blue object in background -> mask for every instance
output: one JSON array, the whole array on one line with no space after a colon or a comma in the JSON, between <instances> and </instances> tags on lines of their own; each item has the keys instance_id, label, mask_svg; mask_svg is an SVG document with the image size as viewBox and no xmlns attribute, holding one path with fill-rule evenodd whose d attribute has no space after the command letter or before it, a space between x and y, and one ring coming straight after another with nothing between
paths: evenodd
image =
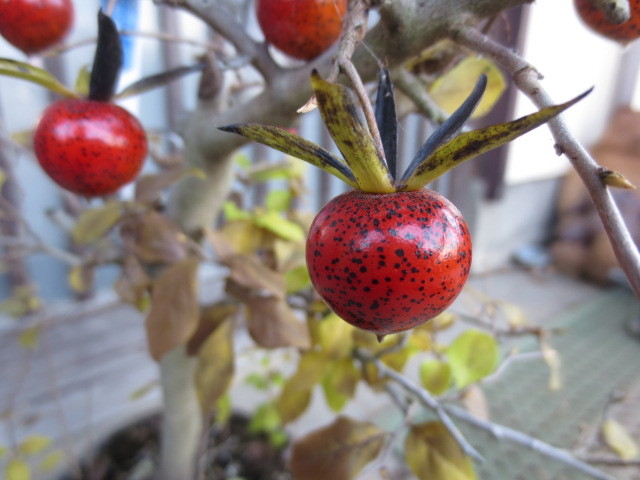
<instances>
[{"instance_id":1,"label":"blue object in background","mask_svg":"<svg viewBox=\"0 0 640 480\"><path fill-rule=\"evenodd\" d=\"M139 0L118 0L111 15L119 30L132 31L137 29L138 23ZM123 70L127 70L132 66L134 50L135 37L127 35L121 37L123 49ZM111 2L108 0L101 0L102 9L106 11L107 5Z\"/></svg>"}]
</instances>

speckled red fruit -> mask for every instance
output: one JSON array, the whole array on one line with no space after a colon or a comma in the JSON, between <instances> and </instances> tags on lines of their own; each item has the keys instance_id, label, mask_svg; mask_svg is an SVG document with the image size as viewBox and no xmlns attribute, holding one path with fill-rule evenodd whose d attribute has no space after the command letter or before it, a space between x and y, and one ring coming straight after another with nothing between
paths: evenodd
<instances>
[{"instance_id":1,"label":"speckled red fruit","mask_svg":"<svg viewBox=\"0 0 640 480\"><path fill-rule=\"evenodd\" d=\"M378 194L350 191L331 200L314 219L307 240L306 260L312 282L318 292L335 313L353 325L380 335L384 335L410 329L427 321L445 310L459 294L467 279L471 263L472 251L470 235L466 223L454 205L441 195L431 190L423 189L418 191Z\"/></svg>"},{"instance_id":2,"label":"speckled red fruit","mask_svg":"<svg viewBox=\"0 0 640 480\"><path fill-rule=\"evenodd\" d=\"M640 0L629 0L631 18L627 21L621 24L614 24L608 21L603 13L599 10L588 0L574 0L576 9L583 22L596 32L611 39L624 43L628 43L640 37Z\"/></svg>"},{"instance_id":3,"label":"speckled red fruit","mask_svg":"<svg viewBox=\"0 0 640 480\"><path fill-rule=\"evenodd\" d=\"M71 0L0 0L0 34L11 44L28 54L36 53L51 47L61 41L69 31L72 25L74 17L73 5Z\"/></svg>"},{"instance_id":4,"label":"speckled red fruit","mask_svg":"<svg viewBox=\"0 0 640 480\"><path fill-rule=\"evenodd\" d=\"M257 0L256 9L258 21L267 41L283 52L292 57L303 60L310 60L324 53L339 37L342 29L342 23L347 7L347 0Z\"/></svg>"},{"instance_id":5,"label":"speckled red fruit","mask_svg":"<svg viewBox=\"0 0 640 480\"><path fill-rule=\"evenodd\" d=\"M147 142L145 132L138 120L124 109L111 103L88 100L67 99L54 103L45 110L34 134L34 149L40 165L53 180L65 189L87 197L101 196L113 193L137 176L143 164L147 151Z\"/></svg>"}]
</instances>

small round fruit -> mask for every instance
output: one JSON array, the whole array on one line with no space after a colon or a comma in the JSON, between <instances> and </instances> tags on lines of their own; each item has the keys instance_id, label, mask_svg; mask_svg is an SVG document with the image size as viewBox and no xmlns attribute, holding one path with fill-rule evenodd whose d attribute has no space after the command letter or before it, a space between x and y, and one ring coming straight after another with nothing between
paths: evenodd
<instances>
[{"instance_id":1,"label":"small round fruit","mask_svg":"<svg viewBox=\"0 0 640 480\"><path fill-rule=\"evenodd\" d=\"M594 31L604 36L622 43L628 43L640 37L640 0L630 0L629 3L631 18L627 21L621 24L616 24L609 22L603 13L588 0L574 0L576 9L582 21Z\"/></svg>"},{"instance_id":2,"label":"small round fruit","mask_svg":"<svg viewBox=\"0 0 640 480\"><path fill-rule=\"evenodd\" d=\"M325 52L338 38L342 29L342 23L347 7L347 0L257 0L256 7L258 21L267 41L283 52L292 57L302 60L311 60Z\"/></svg>"},{"instance_id":3,"label":"small round fruit","mask_svg":"<svg viewBox=\"0 0 640 480\"><path fill-rule=\"evenodd\" d=\"M350 191L334 198L322 209L313 221L307 240L306 260L312 282L320 295L335 313L354 326L382 335L394 333L413 328L431 319L446 309L459 294L467 279L471 264L472 250L469 230L462 216L452 203L433 190L423 189L415 191L378 194Z\"/></svg>"},{"instance_id":4,"label":"small round fruit","mask_svg":"<svg viewBox=\"0 0 640 480\"><path fill-rule=\"evenodd\" d=\"M103 196L113 193L138 175L147 154L147 141L144 129L135 117L124 109L111 103L90 100L66 99L54 103L47 108L37 126L34 136L34 148L38 161L47 174L62 187L68 190L87 197Z\"/></svg>"},{"instance_id":5,"label":"small round fruit","mask_svg":"<svg viewBox=\"0 0 640 480\"><path fill-rule=\"evenodd\" d=\"M0 0L0 33L7 41L27 54L37 53L51 47L61 41L68 33L72 25L74 17L73 5L71 0Z\"/></svg>"}]
</instances>

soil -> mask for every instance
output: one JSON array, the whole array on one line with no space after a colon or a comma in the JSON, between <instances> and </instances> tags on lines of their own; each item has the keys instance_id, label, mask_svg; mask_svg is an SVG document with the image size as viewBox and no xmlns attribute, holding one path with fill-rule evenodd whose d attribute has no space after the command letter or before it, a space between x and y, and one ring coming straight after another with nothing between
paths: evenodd
<instances>
[{"instance_id":1,"label":"soil","mask_svg":"<svg viewBox=\"0 0 640 480\"><path fill-rule=\"evenodd\" d=\"M208 445L202 452L203 473L199 480L223 480L227 479L248 480L292 480L291 475L287 472L282 449L273 447L266 436L253 434L248 431L249 420L245 416L233 415L225 426L214 425L210 428ZM117 432L104 442L94 455L83 463L80 474L66 474L58 480L154 480L152 471L157 459L159 448L160 415L153 415Z\"/></svg>"}]
</instances>

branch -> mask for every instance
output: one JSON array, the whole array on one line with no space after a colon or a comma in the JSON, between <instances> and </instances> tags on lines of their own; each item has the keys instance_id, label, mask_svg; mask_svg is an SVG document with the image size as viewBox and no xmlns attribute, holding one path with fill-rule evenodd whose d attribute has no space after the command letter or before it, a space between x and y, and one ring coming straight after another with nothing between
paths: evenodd
<instances>
[{"instance_id":1,"label":"branch","mask_svg":"<svg viewBox=\"0 0 640 480\"><path fill-rule=\"evenodd\" d=\"M620 266L625 273L636 296L640 299L640 254L637 247L611 194L600 176L601 168L570 131L564 119L560 116L550 121L548 125L556 143L556 150L568 158L584 183L603 224ZM516 53L494 41L472 28L464 27L452 33L452 39L461 45L493 59L511 75L517 87L540 109L554 104L547 92L542 88L541 77L537 70Z\"/></svg>"},{"instance_id":2,"label":"branch","mask_svg":"<svg viewBox=\"0 0 640 480\"><path fill-rule=\"evenodd\" d=\"M180 8L190 12L233 44L240 55L248 57L254 67L258 70L268 84L276 76L281 69L273 60L268 51L266 44L254 41L247 33L244 25L240 24L229 10L227 3L218 1L213 2L200 0L154 0L155 4Z\"/></svg>"},{"instance_id":3,"label":"branch","mask_svg":"<svg viewBox=\"0 0 640 480\"><path fill-rule=\"evenodd\" d=\"M411 382L408 378L392 369L379 360L358 349L354 355L364 363L372 363L377 369L380 376L388 378L394 381L417 398L422 404L434 412L452 435L464 454L480 462L485 461L481 454L470 444L459 430L442 406L427 390L423 389Z\"/></svg>"},{"instance_id":4,"label":"branch","mask_svg":"<svg viewBox=\"0 0 640 480\"><path fill-rule=\"evenodd\" d=\"M463 421L488 432L498 440L504 440L524 446L552 459L561 462L586 474L596 479L603 480L615 480L614 478L583 461L577 458L567 451L563 449L553 446L545 442L516 430L476 417L464 409L460 407L452 405L447 405L442 408L450 414Z\"/></svg>"}]
</instances>

